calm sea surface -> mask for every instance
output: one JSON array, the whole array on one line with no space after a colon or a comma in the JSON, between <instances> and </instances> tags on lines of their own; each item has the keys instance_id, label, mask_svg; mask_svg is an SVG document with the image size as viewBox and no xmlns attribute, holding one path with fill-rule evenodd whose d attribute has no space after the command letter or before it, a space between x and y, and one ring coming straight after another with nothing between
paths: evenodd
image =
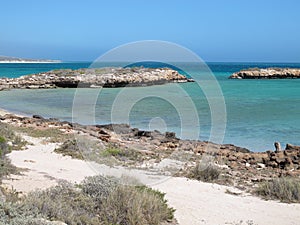
<instances>
[{"instance_id":1,"label":"calm sea surface","mask_svg":"<svg viewBox=\"0 0 300 225\"><path fill-rule=\"evenodd\" d=\"M227 79L232 73L250 67L291 67L300 68L300 64L240 63L208 63L221 88L225 101L227 123L223 143L229 143L248 148L254 151L261 151L273 148L273 143L278 140L284 145L288 143L300 145L300 79L272 80L231 80ZM205 95L196 83L186 83L182 84L170 84L159 86L129 88L130 95L126 98L122 88L110 89L80 89L80 96L83 101L75 108L82 110L79 114L84 116L74 119L78 122L89 124L94 123L111 123L112 109L119 110L118 115L123 119L122 109L117 109L114 104L119 96L123 96L122 102L129 107L128 121L133 126L145 129L156 129L174 131L180 136L181 125L180 110L185 110L186 121L191 122L193 109L186 106L187 99L191 99L199 117L200 122L198 128L200 132L199 140L208 140L211 133L211 110ZM72 121L72 114L74 95L79 93L74 89L53 89L51 90L13 90L0 92L0 107L12 111L29 115L38 114L47 117L55 117L64 120ZM56 69L67 68L74 69L90 67L90 63L67 63L51 64L0 64L0 77L17 77L24 75ZM137 101L131 96L138 96L142 93L153 93ZM170 103L167 96L175 96L176 105ZM190 133L197 132L191 129ZM197 76L197 71L192 75Z\"/></svg>"}]
</instances>

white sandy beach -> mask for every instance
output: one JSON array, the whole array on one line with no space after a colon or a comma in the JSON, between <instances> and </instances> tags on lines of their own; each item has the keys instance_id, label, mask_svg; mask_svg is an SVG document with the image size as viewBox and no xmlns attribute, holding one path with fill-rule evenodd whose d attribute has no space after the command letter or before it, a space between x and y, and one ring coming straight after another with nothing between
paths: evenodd
<instances>
[{"instance_id":1,"label":"white sandy beach","mask_svg":"<svg viewBox=\"0 0 300 225\"><path fill-rule=\"evenodd\" d=\"M0 116L4 116L5 114L9 114L9 112L3 109L0 109Z\"/></svg>"},{"instance_id":2,"label":"white sandy beach","mask_svg":"<svg viewBox=\"0 0 300 225\"><path fill-rule=\"evenodd\" d=\"M239 190L220 185L201 182L178 177L164 180L164 181L151 186L165 193L170 205L176 209L175 215L180 224L184 225L199 224L217 225L220 224L254 224L265 225L269 224L274 225L296 225L300 224L300 204L287 204L274 201L266 201L259 198L244 194L237 196L224 193L229 189L235 192L239 192ZM115 173L117 169L113 169L106 166L93 164L87 163L81 160L74 159L57 154L52 151L55 149L56 144L43 142L41 139L33 138L25 136L26 139L34 145L28 145L28 149L23 151L14 151L8 155L14 165L18 167L26 169L21 175L14 175L3 182L6 187L16 189L17 191L26 192L39 188L46 188L56 184L57 181L61 179L78 183L83 180L85 176L95 175L101 171L101 174L108 174ZM150 176L146 171L139 171L145 176ZM119 170L121 174L123 170Z\"/></svg>"},{"instance_id":3,"label":"white sandy beach","mask_svg":"<svg viewBox=\"0 0 300 225\"><path fill-rule=\"evenodd\" d=\"M13 114L20 117L24 117L25 116L19 113L16 113L10 112L4 109L1 109L0 107L0 116L3 116L7 114Z\"/></svg>"}]
</instances>

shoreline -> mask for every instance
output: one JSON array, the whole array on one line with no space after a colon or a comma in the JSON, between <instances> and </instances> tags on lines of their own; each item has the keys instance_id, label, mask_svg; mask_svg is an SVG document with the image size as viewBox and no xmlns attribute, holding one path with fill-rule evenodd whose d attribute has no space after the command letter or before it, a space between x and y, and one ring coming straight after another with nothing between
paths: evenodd
<instances>
[{"instance_id":1,"label":"shoreline","mask_svg":"<svg viewBox=\"0 0 300 225\"><path fill-rule=\"evenodd\" d=\"M172 132L165 132L142 130L137 128L131 127L127 124L108 124L84 125L61 120L56 118L45 118L39 115L33 115L29 117L25 115L15 115L6 110L1 110L1 120L14 126L25 127L38 131L50 128L54 128L59 130L63 130L63 133L79 133L84 134L104 143L106 147L112 146L128 149L136 149L139 153L146 152L151 155L162 154L161 160L173 152L178 150L191 153L193 159L207 155L213 156L219 163L225 163L226 166L234 170L246 172L249 176L245 178L252 183L258 173L267 179L272 173L280 176L284 174L295 176L300 175L300 158L296 156L300 150L300 146L288 144L285 149L267 150L260 152L253 152L245 148L229 144L219 144L206 141L181 139L176 137L176 133ZM190 168L194 162L184 161L186 168ZM130 162L136 165L141 166L135 162ZM262 168L265 174L261 174ZM244 178L240 181L244 182Z\"/></svg>"},{"instance_id":2,"label":"shoreline","mask_svg":"<svg viewBox=\"0 0 300 225\"><path fill-rule=\"evenodd\" d=\"M170 206L176 208L175 217L178 221L180 225L199 224L204 224L208 225L213 224L267 224L280 225L282 224L293 225L295 221L300 221L300 204L292 204L282 203L273 200L267 201L239 189L231 184L224 185L215 183L207 183L184 177L169 177L159 182L156 180L158 175L149 173L148 167L138 169L139 173L133 173L137 170L129 167L130 175L136 178L142 177L156 181L148 186L165 193ZM43 137L35 138L23 134L23 138L32 144L27 144L27 149L12 151L8 156L11 161L15 166L25 169L20 175L13 175L4 181L5 186L24 193L40 188L44 189L56 185L59 180L64 180L74 183L80 183L84 177L98 174L107 175L121 176L127 167L113 166L108 167L106 165L73 158L68 155L64 156L55 152L55 150L61 143L53 143ZM57 126L66 131L69 130L85 132L84 128L91 130L96 128L93 126L75 126L68 128L68 123L55 121L39 118L31 118L25 117L19 120L13 115L6 120L7 123L13 125L19 124L19 126L26 125L32 129L52 128ZM117 132L111 132L108 126L99 126L103 143L111 139L112 143L116 141L125 144L127 141L130 146L135 146L140 142L145 149L147 147L146 143L152 144L150 136L157 138L159 134L151 132L147 133L143 131L135 130L140 136L135 138L138 142L130 142ZM167 143L162 145L171 147L179 141L172 137L168 139L161 139ZM247 177L247 171L253 173L252 167L245 165L246 170L237 170L242 172L242 175ZM123 134L129 127L122 126L118 128ZM0 109L0 113L10 113L6 110ZM259 174L262 175L265 169L261 168ZM233 213L225 213L230 209ZM257 174L255 179L261 179ZM251 154L241 152L238 154ZM151 154L149 150L145 154ZM51 126L46 124L51 122ZM160 152L167 151L161 149ZM238 158L233 159L238 162ZM224 152L230 153L230 150ZM35 122L38 126L34 126ZM241 176L236 174L233 176Z\"/></svg>"},{"instance_id":3,"label":"shoreline","mask_svg":"<svg viewBox=\"0 0 300 225\"><path fill-rule=\"evenodd\" d=\"M23 117L28 117L33 115L28 115L24 113L23 115L21 112L18 112L10 111L6 109L0 108L0 116L5 116L7 114L16 115L14 116Z\"/></svg>"}]
</instances>

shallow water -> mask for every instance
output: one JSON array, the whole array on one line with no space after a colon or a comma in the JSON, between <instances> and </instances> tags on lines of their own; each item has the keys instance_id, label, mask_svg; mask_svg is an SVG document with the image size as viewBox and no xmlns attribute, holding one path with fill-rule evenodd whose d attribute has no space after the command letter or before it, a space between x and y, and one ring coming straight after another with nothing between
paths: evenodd
<instances>
[{"instance_id":1,"label":"shallow water","mask_svg":"<svg viewBox=\"0 0 300 225\"><path fill-rule=\"evenodd\" d=\"M183 84L170 84L159 86L131 88L126 88L126 93L123 88L109 89L82 89L78 90L72 89L30 90L13 90L0 92L0 107L16 112L27 114L38 114L48 117L55 117L65 120L87 123L108 123L128 119L129 123L133 126L145 129L156 129L174 131L180 136L182 129L182 114L186 123L190 125L190 129L186 129L185 138L193 137L200 130L200 140L209 140L211 132L211 111L205 95L196 83L185 83ZM218 81L225 99L227 123L223 143L230 143L248 148L255 151L262 151L268 149L273 149L273 143L278 140L284 145L288 143L300 145L300 80L232 80L226 79L230 74L243 68L276 66L285 67L300 67L300 64L235 64L213 63L209 65ZM12 70L12 65L0 66L0 76L5 71L15 70L14 76L32 73L32 66L22 64ZM34 72L45 71L59 66L39 65L34 64ZM193 115L193 109L185 106L191 100L197 111L200 122L198 126ZM123 115L126 109L118 109L115 104L121 95L123 107L129 107L129 115ZM65 68L76 68L87 67L88 64L67 64ZM80 98L79 104L73 105L75 92ZM175 106L168 102L168 96L176 100ZM137 102L135 97L140 95L144 97ZM76 110L72 118L72 108ZM114 118L110 118L113 113ZM96 104L93 103L96 98Z\"/></svg>"}]
</instances>

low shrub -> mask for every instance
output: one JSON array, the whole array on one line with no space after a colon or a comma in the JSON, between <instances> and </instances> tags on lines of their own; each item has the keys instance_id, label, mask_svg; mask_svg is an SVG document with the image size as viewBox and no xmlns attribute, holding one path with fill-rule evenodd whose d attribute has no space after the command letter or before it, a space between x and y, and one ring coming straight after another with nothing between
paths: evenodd
<instances>
[{"instance_id":1,"label":"low shrub","mask_svg":"<svg viewBox=\"0 0 300 225\"><path fill-rule=\"evenodd\" d=\"M214 181L218 179L221 173L220 168L213 163L212 159L208 158L204 158L206 159L203 159L198 163L196 165L191 171L188 176L188 177L206 182L210 182Z\"/></svg>"},{"instance_id":2,"label":"low shrub","mask_svg":"<svg viewBox=\"0 0 300 225\"><path fill-rule=\"evenodd\" d=\"M121 149L114 147L110 146L108 147L102 152L102 156L106 157L111 156L123 156L123 151Z\"/></svg>"},{"instance_id":3,"label":"low shrub","mask_svg":"<svg viewBox=\"0 0 300 225\"><path fill-rule=\"evenodd\" d=\"M95 176L93 176L85 178L79 186L85 194L86 194L93 198L93 200L99 205L101 204L103 200L107 198L110 193L115 189L116 189L119 184L119 180L117 178L111 177L106 177L99 175Z\"/></svg>"},{"instance_id":4,"label":"low shrub","mask_svg":"<svg viewBox=\"0 0 300 225\"><path fill-rule=\"evenodd\" d=\"M46 218L50 220L57 220L62 221L68 224L99 224L99 218L97 217L96 206L93 200L90 196L86 195L80 190L75 189L71 184L64 182L54 187L41 191L31 192L28 196L23 203L26 209L37 214L39 214Z\"/></svg>"},{"instance_id":5,"label":"low shrub","mask_svg":"<svg viewBox=\"0 0 300 225\"><path fill-rule=\"evenodd\" d=\"M168 207L164 194L160 192L144 186L136 186L122 185L119 179L99 176L88 177L79 185L75 186L66 182L60 182L57 186L43 190L38 190L30 193L17 201L13 203L5 202L0 202L0 224L7 224L11 225L20 224L30 224L34 225L41 224L51 224L51 221L60 221L70 225L85 224L94 225L99 224L110 225L114 224L127 225L157 225L173 219L174 209Z\"/></svg>"},{"instance_id":6,"label":"low shrub","mask_svg":"<svg viewBox=\"0 0 300 225\"><path fill-rule=\"evenodd\" d=\"M29 211L24 209L23 207L18 204L8 202L0 201L0 225L19 225L23 224L30 225L49 225L50 223L40 217Z\"/></svg>"},{"instance_id":7,"label":"low shrub","mask_svg":"<svg viewBox=\"0 0 300 225\"><path fill-rule=\"evenodd\" d=\"M5 158L0 159L0 184L2 180L2 179L7 176L11 174L17 174L18 172L18 168L11 164L11 162L7 157L3 157Z\"/></svg>"},{"instance_id":8,"label":"low shrub","mask_svg":"<svg viewBox=\"0 0 300 225\"><path fill-rule=\"evenodd\" d=\"M11 174L17 173L18 172L17 168L13 165L12 165L10 160L6 157L6 154L10 152L10 149L8 145L7 146L6 138L5 138L2 136L0 136L0 184L2 180L2 179L7 176Z\"/></svg>"},{"instance_id":9,"label":"low shrub","mask_svg":"<svg viewBox=\"0 0 300 225\"><path fill-rule=\"evenodd\" d=\"M14 130L15 128L8 124L7 124L0 122L0 135L1 139L0 142L2 142L2 144L5 140L5 142L10 141L12 144L13 145L8 147L9 150L13 149L17 150L21 149L22 146L26 145L26 141L23 140L20 136L16 134L15 130Z\"/></svg>"},{"instance_id":10,"label":"low shrub","mask_svg":"<svg viewBox=\"0 0 300 225\"><path fill-rule=\"evenodd\" d=\"M111 192L109 196L104 200L101 207L100 216L105 224L137 225L156 225L160 224L164 221L172 220L173 218L174 209L168 207L162 193L153 190L149 188L137 188L133 186L126 186L122 185L124 186L119 186Z\"/></svg>"},{"instance_id":11,"label":"low shrub","mask_svg":"<svg viewBox=\"0 0 300 225\"><path fill-rule=\"evenodd\" d=\"M281 178L277 178L261 183L255 191L255 193L268 199L276 199L281 201L290 203L293 202L300 202L300 180L296 178L292 178L282 177Z\"/></svg>"},{"instance_id":12,"label":"low shrub","mask_svg":"<svg viewBox=\"0 0 300 225\"><path fill-rule=\"evenodd\" d=\"M8 154L8 146L4 137L0 136L0 157L2 160L7 152Z\"/></svg>"},{"instance_id":13,"label":"low shrub","mask_svg":"<svg viewBox=\"0 0 300 225\"><path fill-rule=\"evenodd\" d=\"M127 163L128 164L133 161L135 162L143 160L142 159L142 155L137 151L133 149L125 149L112 146L108 146L106 149L101 152L101 155L104 157L109 157L113 156L116 159L122 162L122 161L126 161Z\"/></svg>"},{"instance_id":14,"label":"low shrub","mask_svg":"<svg viewBox=\"0 0 300 225\"><path fill-rule=\"evenodd\" d=\"M84 158L79 148L75 139L71 139L66 141L59 147L54 150L54 152L59 153L57 154L62 154L64 156L71 156L73 158L79 159L83 160Z\"/></svg>"},{"instance_id":15,"label":"low shrub","mask_svg":"<svg viewBox=\"0 0 300 225\"><path fill-rule=\"evenodd\" d=\"M1 140L3 143L3 139L10 140L14 140L17 135L15 133L13 129L10 125L0 122L0 132Z\"/></svg>"}]
</instances>

